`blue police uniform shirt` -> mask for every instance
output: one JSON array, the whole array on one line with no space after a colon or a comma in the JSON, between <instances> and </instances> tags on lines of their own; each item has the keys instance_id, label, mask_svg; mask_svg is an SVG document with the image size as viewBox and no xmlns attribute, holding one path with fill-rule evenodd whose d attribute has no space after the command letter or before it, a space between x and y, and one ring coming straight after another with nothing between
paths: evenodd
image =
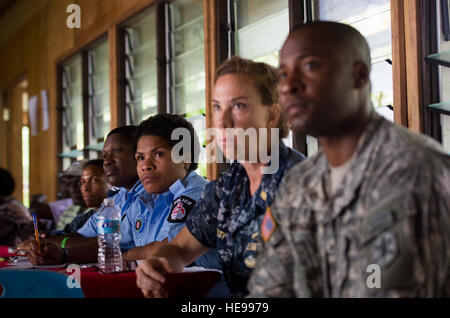
<instances>
[{"instance_id":1,"label":"blue police uniform shirt","mask_svg":"<svg viewBox=\"0 0 450 318\"><path fill-rule=\"evenodd\" d=\"M134 241L135 246L142 246L155 241L162 241L167 238L170 242L185 225L185 221L196 202L198 201L204 188L208 181L199 175L193 170L183 180L179 179L172 184L167 191L161 194L150 194L144 191L131 205L126 217L122 223L129 223L127 228L130 232L126 236L132 236ZM182 211L177 214L177 211Z\"/></svg>"},{"instance_id":2,"label":"blue police uniform shirt","mask_svg":"<svg viewBox=\"0 0 450 318\"><path fill-rule=\"evenodd\" d=\"M135 246L133 238L130 231L128 222L123 222L126 218L126 216L136 199L140 197L144 193L146 193L142 184L139 179L129 191L125 188L119 188L118 192L111 197L114 199L114 205L120 209L121 213L121 247L122 251L127 251ZM84 226L77 231L77 233L85 237L97 237L97 213L102 209L103 205L102 205L95 214L91 216Z\"/></svg>"},{"instance_id":3,"label":"blue police uniform shirt","mask_svg":"<svg viewBox=\"0 0 450 318\"><path fill-rule=\"evenodd\" d=\"M155 241L172 240L185 225L190 213L200 198L205 186L209 182L192 170L183 180L179 179L170 186L168 191L161 194L150 194L146 192L134 201L127 214L126 218L122 223L127 223L127 229L132 232L127 234L127 237L132 236L136 246L143 246ZM210 250L190 265L207 268L222 270L216 250ZM226 297L230 294L224 281L220 281L205 297ZM185 212L179 213L180 209L185 209Z\"/></svg>"},{"instance_id":4,"label":"blue police uniform shirt","mask_svg":"<svg viewBox=\"0 0 450 318\"><path fill-rule=\"evenodd\" d=\"M187 228L196 239L204 245L218 251L220 264L232 296L237 297L242 297L248 294L247 283L251 273L255 265L260 243L260 225L266 209L272 202L284 174L293 166L305 158L302 154L285 146L281 141L279 156L279 167L277 172L273 174L264 174L260 186L254 194L250 196L250 183L244 167L238 163L233 163L227 171L221 175L219 179L211 182L206 186L200 200L192 212L186 223Z\"/></svg>"}]
</instances>

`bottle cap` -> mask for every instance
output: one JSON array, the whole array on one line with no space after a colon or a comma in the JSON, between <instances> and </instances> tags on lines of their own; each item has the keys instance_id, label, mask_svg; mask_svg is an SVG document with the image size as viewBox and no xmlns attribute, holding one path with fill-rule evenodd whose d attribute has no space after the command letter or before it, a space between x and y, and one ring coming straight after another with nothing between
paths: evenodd
<instances>
[{"instance_id":1,"label":"bottle cap","mask_svg":"<svg viewBox=\"0 0 450 318\"><path fill-rule=\"evenodd\" d=\"M105 204L103 205L107 205L111 206L109 205L114 205L114 199L112 198L105 198L103 202Z\"/></svg>"}]
</instances>

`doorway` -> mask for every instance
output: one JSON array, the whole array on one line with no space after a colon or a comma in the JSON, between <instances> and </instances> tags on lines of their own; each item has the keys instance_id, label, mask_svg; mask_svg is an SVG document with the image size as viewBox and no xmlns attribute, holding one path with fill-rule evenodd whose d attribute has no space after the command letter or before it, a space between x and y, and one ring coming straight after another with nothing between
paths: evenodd
<instances>
[{"instance_id":1,"label":"doorway","mask_svg":"<svg viewBox=\"0 0 450 318\"><path fill-rule=\"evenodd\" d=\"M15 188L13 196L29 208L30 196L29 168L30 164L30 143L29 145L30 135L28 109L28 82L26 76L22 76L8 87L4 93L3 100L3 106L1 110L1 125L2 139L0 144L1 148L1 166L10 171L14 178L15 182Z\"/></svg>"}]
</instances>

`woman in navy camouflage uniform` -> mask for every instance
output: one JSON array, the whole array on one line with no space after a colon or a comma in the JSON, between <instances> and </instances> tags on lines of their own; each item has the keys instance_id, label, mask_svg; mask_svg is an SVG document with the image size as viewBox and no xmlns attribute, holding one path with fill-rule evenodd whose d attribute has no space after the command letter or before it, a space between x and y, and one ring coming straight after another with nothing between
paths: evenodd
<instances>
[{"instance_id":1,"label":"woman in navy camouflage uniform","mask_svg":"<svg viewBox=\"0 0 450 318\"><path fill-rule=\"evenodd\" d=\"M301 154L285 146L281 140L287 135L288 129L279 105L277 87L278 81L276 71L269 65L255 62L237 57L233 57L222 64L216 74L213 101L213 120L215 128L221 131L223 138L216 140L219 147L227 158L234 161L227 172L223 173L219 179L211 182L206 186L201 198L188 218L186 225L171 243L159 249L153 257L141 263L136 272L138 277L137 282L146 297L161 297L167 294L160 286L164 281L164 272L179 272L188 264L213 247L217 250L227 284L233 297L241 297L247 295L247 281L255 264L260 242L260 227L265 210L271 203L278 187L286 171L305 157ZM230 140L225 132L229 127L234 131L238 128L246 129L251 128L279 128L279 138L272 140L269 132L268 136L259 135L258 139L266 138L273 159L268 165L263 164L260 157L256 163L250 163L249 155L239 160L235 154L239 154L239 148L244 149L246 154L251 154L249 143L241 143L234 134ZM271 173L263 174L261 168L276 165L277 158L278 168ZM260 150L259 141L255 151ZM270 223L265 225L270 231Z\"/></svg>"}]
</instances>

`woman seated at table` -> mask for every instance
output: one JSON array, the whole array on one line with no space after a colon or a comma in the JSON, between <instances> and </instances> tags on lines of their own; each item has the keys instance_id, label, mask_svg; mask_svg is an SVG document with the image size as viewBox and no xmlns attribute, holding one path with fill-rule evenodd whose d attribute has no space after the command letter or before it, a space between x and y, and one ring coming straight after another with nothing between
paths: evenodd
<instances>
[{"instance_id":1,"label":"woman seated at table","mask_svg":"<svg viewBox=\"0 0 450 318\"><path fill-rule=\"evenodd\" d=\"M271 203L284 174L294 165L305 158L299 153L286 147L281 139L287 136L288 129L279 105L277 88L278 80L276 71L267 64L254 62L237 57L233 57L222 64L216 73L213 97L213 119L214 127L221 132L222 137L217 140L218 146L228 159L235 161L219 179L211 182L206 186L201 198L188 218L186 225L170 243L151 252L151 257L141 263L137 270L137 283L146 297L165 297L168 293L161 287L165 280L164 273L180 272L184 267L211 249L217 250L227 284L233 296L240 297L248 294L246 284L256 261L259 247L260 227L264 213ZM236 137L240 128L244 130L255 128L259 141L245 142ZM265 142L272 159L269 164L260 157L253 161L249 159L265 150L261 146ZM279 128L279 138L271 138L271 128ZM264 174L263 169L278 164L276 171ZM267 136L259 133L265 127L268 131Z\"/></svg>"},{"instance_id":2,"label":"woman seated at table","mask_svg":"<svg viewBox=\"0 0 450 318\"><path fill-rule=\"evenodd\" d=\"M200 146L192 124L179 115L171 114L159 114L150 117L142 122L135 131L136 143L135 155L137 162L136 170L145 191L132 201L122 217L121 225L122 243L133 247L123 254L123 260L130 261L145 259L147 252L159 245L171 240L183 227L188 215L202 193L207 181L195 172L197 165ZM70 246L59 246L50 240L41 240L39 249L37 244L34 240L20 249L27 251L31 263L40 265L76 262L96 262L98 249L97 245L92 245L88 238L81 238L78 244ZM175 162L172 157L172 148L179 142L172 139L173 132L180 128L188 131L194 137L184 150L188 158ZM220 269L215 250L197 260L195 265L209 268Z\"/></svg>"}]
</instances>

